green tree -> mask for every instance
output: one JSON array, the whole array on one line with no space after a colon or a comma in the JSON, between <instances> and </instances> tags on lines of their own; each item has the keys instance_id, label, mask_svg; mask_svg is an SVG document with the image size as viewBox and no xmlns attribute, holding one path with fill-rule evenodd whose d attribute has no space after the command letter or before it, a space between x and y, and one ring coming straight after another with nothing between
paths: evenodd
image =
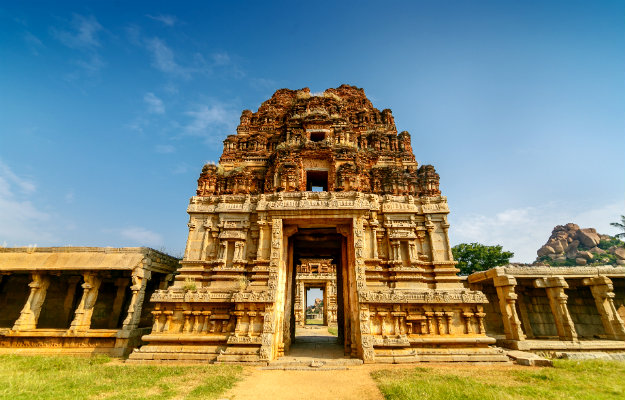
<instances>
[{"instance_id":1,"label":"green tree","mask_svg":"<svg viewBox=\"0 0 625 400\"><path fill-rule=\"evenodd\" d=\"M625 238L625 215L621 215L621 222L613 222L609 224L617 228L624 231L613 236L620 239L623 238Z\"/></svg>"},{"instance_id":2,"label":"green tree","mask_svg":"<svg viewBox=\"0 0 625 400\"><path fill-rule=\"evenodd\" d=\"M509 263L510 258L514 256L514 252L503 251L502 245L488 246L477 243L471 243L469 244L463 243L453 247L452 251L454 258L458 263L457 267L459 268L462 275L468 275L474 272L482 271Z\"/></svg>"}]
</instances>

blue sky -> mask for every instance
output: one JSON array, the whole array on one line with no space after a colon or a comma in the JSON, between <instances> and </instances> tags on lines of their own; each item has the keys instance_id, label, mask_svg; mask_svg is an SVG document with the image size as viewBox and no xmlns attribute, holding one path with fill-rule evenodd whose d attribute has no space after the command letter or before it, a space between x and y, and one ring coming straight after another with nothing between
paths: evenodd
<instances>
[{"instance_id":1,"label":"blue sky","mask_svg":"<svg viewBox=\"0 0 625 400\"><path fill-rule=\"evenodd\" d=\"M499 244L516 253L515 261L533 261L536 249L545 242L554 225L572 222L607 233L616 233L608 224L625 212L625 3L621 1L515 1L263 2L116 2L0 2L0 246L38 245L151 246L180 256L188 234L186 208L203 163L218 160L225 136L233 133L242 109L255 109L277 89L310 87L315 92L347 83L362 87L378 109L392 108L398 129L411 132L415 156L421 164L434 164L441 177L441 189L450 202L451 243L472 242Z\"/></svg>"}]
</instances>

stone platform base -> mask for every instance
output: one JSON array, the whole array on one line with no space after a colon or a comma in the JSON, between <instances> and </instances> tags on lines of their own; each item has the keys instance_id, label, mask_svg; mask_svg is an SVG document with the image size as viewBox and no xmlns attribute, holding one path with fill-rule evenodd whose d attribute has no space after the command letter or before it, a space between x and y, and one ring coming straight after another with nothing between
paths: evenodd
<instances>
[{"instance_id":1,"label":"stone platform base","mask_svg":"<svg viewBox=\"0 0 625 400\"><path fill-rule=\"evenodd\" d=\"M138 345L139 337L131 336L117 330L97 329L80 332L58 329L34 329L19 331L3 330L0 334L0 354L49 355L82 355L87 356L97 354L102 354L114 357L125 357L133 346Z\"/></svg>"},{"instance_id":2,"label":"stone platform base","mask_svg":"<svg viewBox=\"0 0 625 400\"><path fill-rule=\"evenodd\" d=\"M575 341L547 340L527 340L519 341L503 339L497 339L497 345L505 348L524 351L541 352L553 352L557 351L578 352L625 352L625 341L615 340L579 340Z\"/></svg>"},{"instance_id":3,"label":"stone platform base","mask_svg":"<svg viewBox=\"0 0 625 400\"><path fill-rule=\"evenodd\" d=\"M398 364L428 362L440 362L444 363L449 362L508 362L510 361L503 350L500 349L487 347L488 348L407 348L399 349L375 348L375 363L387 363Z\"/></svg>"}]
</instances>

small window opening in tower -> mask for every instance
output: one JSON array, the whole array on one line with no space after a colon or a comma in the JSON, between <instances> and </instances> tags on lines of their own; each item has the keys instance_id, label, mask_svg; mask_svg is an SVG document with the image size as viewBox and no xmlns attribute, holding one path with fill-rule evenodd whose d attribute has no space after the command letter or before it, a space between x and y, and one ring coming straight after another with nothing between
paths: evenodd
<instances>
[{"instance_id":1,"label":"small window opening in tower","mask_svg":"<svg viewBox=\"0 0 625 400\"><path fill-rule=\"evenodd\" d=\"M310 135L310 140L313 142L320 142L324 140L325 138L325 132L311 132Z\"/></svg>"},{"instance_id":2,"label":"small window opening in tower","mask_svg":"<svg viewBox=\"0 0 625 400\"><path fill-rule=\"evenodd\" d=\"M319 192L320 191L328 191L328 171L306 171L306 190L309 191Z\"/></svg>"}]
</instances>

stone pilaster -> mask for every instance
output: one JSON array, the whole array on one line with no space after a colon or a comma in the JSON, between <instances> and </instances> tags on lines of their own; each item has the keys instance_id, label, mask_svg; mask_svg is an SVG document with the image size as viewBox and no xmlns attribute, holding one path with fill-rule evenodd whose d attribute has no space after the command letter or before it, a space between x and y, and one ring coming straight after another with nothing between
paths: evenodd
<instances>
[{"instance_id":1,"label":"stone pilaster","mask_svg":"<svg viewBox=\"0 0 625 400\"><path fill-rule=\"evenodd\" d=\"M14 332L15 331L30 329L36 329L37 322L46 296L47 290L50 284L50 277L44 273L36 272L32 274L32 280L29 285L30 289L30 293L26 303L13 327Z\"/></svg>"},{"instance_id":2,"label":"stone pilaster","mask_svg":"<svg viewBox=\"0 0 625 400\"><path fill-rule=\"evenodd\" d=\"M87 272L83 274L84 283L82 285L83 291L83 295L79 304L75 312L75 316L70 326L70 330L77 331L85 331L90 329L91 319L101 283L103 279L94 272Z\"/></svg>"},{"instance_id":3,"label":"stone pilaster","mask_svg":"<svg viewBox=\"0 0 625 400\"><path fill-rule=\"evenodd\" d=\"M538 288L544 288L547 294L556 325L557 330L560 340L577 340L577 333L572 319L567 306L567 301L568 297L563 290L569 287L563 277L547 277L534 280L534 286Z\"/></svg>"},{"instance_id":4,"label":"stone pilaster","mask_svg":"<svg viewBox=\"0 0 625 400\"><path fill-rule=\"evenodd\" d=\"M515 287L517 283L515 277L505 276L498 276L493 279L494 285L496 288L503 321L505 334L507 339L520 341L525 340L525 336L521 327L521 322L519 319L516 309L517 294L515 292Z\"/></svg>"},{"instance_id":5,"label":"stone pilaster","mask_svg":"<svg viewBox=\"0 0 625 400\"><path fill-rule=\"evenodd\" d=\"M613 301L614 296L612 280L605 276L596 276L598 277L585 278L582 283L589 286L595 301L596 306L601 318L605 331L609 338L619 340L625 340L625 325L617 311Z\"/></svg>"}]
</instances>

